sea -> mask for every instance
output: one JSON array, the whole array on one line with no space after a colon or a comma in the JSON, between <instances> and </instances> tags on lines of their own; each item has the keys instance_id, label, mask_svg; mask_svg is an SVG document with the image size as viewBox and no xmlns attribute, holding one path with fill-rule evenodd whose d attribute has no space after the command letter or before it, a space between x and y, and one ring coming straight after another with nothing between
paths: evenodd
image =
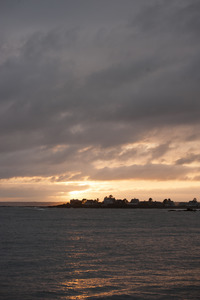
<instances>
[{"instance_id":1,"label":"sea","mask_svg":"<svg viewBox=\"0 0 200 300\"><path fill-rule=\"evenodd\" d=\"M77 299L98 300L166 299L200 299L200 211L170 211L166 209L112 209L25 207L0 207L0 300L19 300L52 299L73 300Z\"/></svg>"}]
</instances>

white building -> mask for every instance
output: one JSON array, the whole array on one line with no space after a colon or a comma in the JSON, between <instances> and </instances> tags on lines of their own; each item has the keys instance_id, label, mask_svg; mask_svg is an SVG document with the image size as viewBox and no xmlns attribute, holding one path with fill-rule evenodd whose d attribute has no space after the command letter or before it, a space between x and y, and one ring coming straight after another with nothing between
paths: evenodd
<instances>
[{"instance_id":1,"label":"white building","mask_svg":"<svg viewBox=\"0 0 200 300\"><path fill-rule=\"evenodd\" d=\"M139 199L135 198L133 199L131 199L130 204L131 205L138 205L139 203Z\"/></svg>"},{"instance_id":2,"label":"white building","mask_svg":"<svg viewBox=\"0 0 200 300\"><path fill-rule=\"evenodd\" d=\"M103 204L107 206L108 205L114 204L116 201L116 200L111 194L109 197L105 197L103 203Z\"/></svg>"}]
</instances>

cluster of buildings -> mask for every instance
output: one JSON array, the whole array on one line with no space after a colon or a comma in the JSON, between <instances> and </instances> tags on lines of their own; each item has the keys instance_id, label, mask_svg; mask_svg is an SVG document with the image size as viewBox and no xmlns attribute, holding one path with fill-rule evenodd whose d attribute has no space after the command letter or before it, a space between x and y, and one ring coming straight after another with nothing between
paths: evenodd
<instances>
[{"instance_id":1,"label":"cluster of buildings","mask_svg":"<svg viewBox=\"0 0 200 300\"><path fill-rule=\"evenodd\" d=\"M110 194L107 198L107 195L101 203L98 198L94 200L93 199L87 200L89 199L81 199L83 200L75 199L71 199L69 203L61 205L59 206L62 207L85 208L176 208L200 208L200 203L198 203L196 198L188 202L175 203L175 202L170 199L165 199L161 202L157 201L153 201L153 200L154 199L150 198L146 201L140 201L139 199L135 198L131 199L131 202L126 199L117 199L111 195Z\"/></svg>"}]
</instances>

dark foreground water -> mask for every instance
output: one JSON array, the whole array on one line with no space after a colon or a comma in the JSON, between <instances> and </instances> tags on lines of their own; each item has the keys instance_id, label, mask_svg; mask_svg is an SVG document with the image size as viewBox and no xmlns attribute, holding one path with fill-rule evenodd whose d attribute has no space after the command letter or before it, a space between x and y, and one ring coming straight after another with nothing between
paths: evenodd
<instances>
[{"instance_id":1,"label":"dark foreground water","mask_svg":"<svg viewBox=\"0 0 200 300\"><path fill-rule=\"evenodd\" d=\"M115 300L124 299L200 299L200 211L194 212L169 212L165 210L90 209L26 208L0 207L0 299L6 300L53 299L88 299L93 300L98 299Z\"/></svg>"}]
</instances>

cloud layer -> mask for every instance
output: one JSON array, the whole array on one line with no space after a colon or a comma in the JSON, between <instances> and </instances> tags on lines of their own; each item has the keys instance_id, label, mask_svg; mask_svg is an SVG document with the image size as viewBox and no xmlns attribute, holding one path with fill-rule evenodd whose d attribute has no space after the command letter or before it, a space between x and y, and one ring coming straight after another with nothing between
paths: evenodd
<instances>
[{"instance_id":1,"label":"cloud layer","mask_svg":"<svg viewBox=\"0 0 200 300\"><path fill-rule=\"evenodd\" d=\"M0 159L0 179L41 177L57 181L118 180L193 180L199 176L199 152L200 74L199 70L200 56L199 32L200 28L200 4L197 0L149 1L90 1L51 1L25 1L1 1L0 6Z\"/></svg>"}]
</instances>

